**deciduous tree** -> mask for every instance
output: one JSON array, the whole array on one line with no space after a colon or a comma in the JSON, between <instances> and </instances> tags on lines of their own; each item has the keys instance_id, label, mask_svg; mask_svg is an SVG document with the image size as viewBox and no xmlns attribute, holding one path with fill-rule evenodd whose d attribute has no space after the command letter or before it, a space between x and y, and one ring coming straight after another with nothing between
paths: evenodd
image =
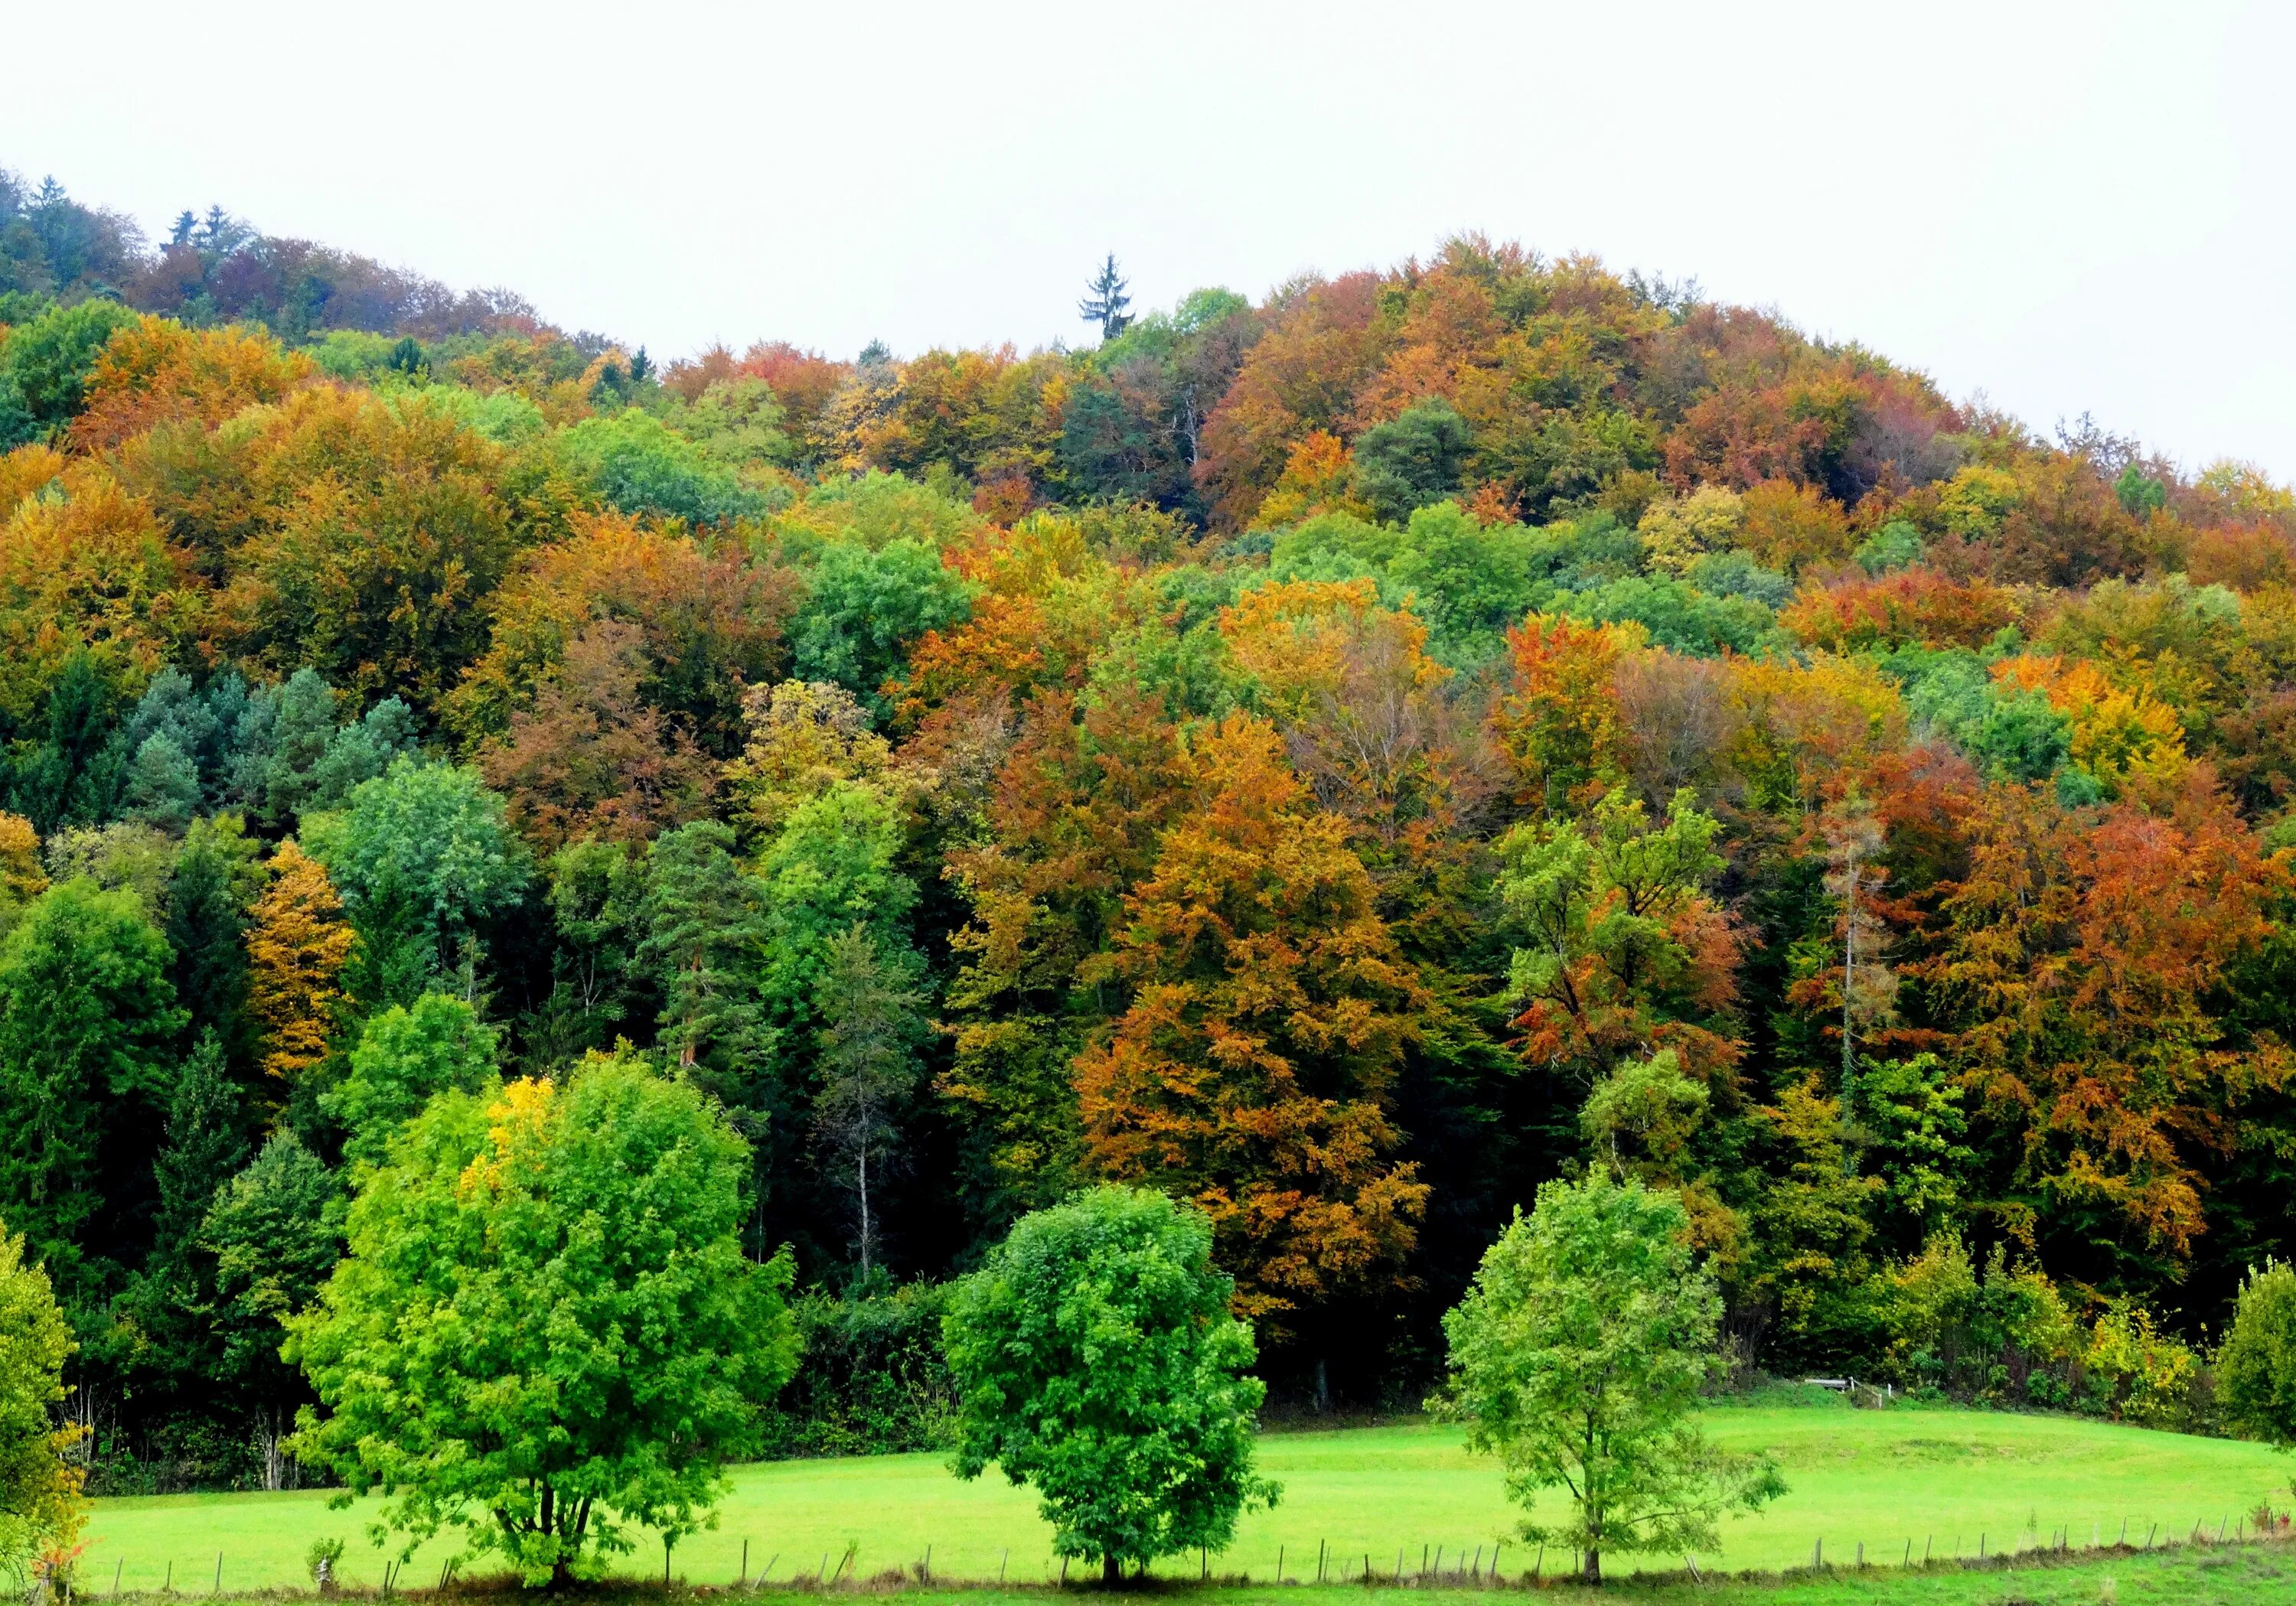
<instances>
[{"instance_id":1,"label":"deciduous tree","mask_svg":"<svg viewBox=\"0 0 2296 1606\"><path fill-rule=\"evenodd\" d=\"M567 1584L632 1547L633 1525L676 1538L696 1530L724 1486L723 1465L750 1447L758 1410L794 1370L797 1345L782 1295L791 1274L785 1259L755 1266L740 1250L747 1148L701 1092L627 1058L591 1058L562 1082L529 1081L439 1096L397 1139L349 1208L348 1251L310 1310L291 1320L287 1357L305 1368L324 1407L302 1415L291 1453L344 1479L348 1493L384 1495L383 1520L413 1545L451 1525L474 1553L496 1555L531 1581Z\"/></svg>"},{"instance_id":2,"label":"deciduous tree","mask_svg":"<svg viewBox=\"0 0 2296 1606\"><path fill-rule=\"evenodd\" d=\"M1544 1184L1530 1217L1519 1217L1486 1255L1469 1295L1445 1319L1451 1372L1444 1406L1467 1423L1471 1447L1500 1456L1509 1496L1530 1508L1543 1489L1562 1488L1570 1509L1559 1521L1526 1516L1524 1537L1578 1551L1584 1582L1600 1584L1604 1553L1683 1555L1718 1545L1717 1519L1730 1507L1754 1508L1785 1491L1767 1460L1726 1456L1712 1449L1687 1418L1718 1360L1712 1347L1722 1306L1712 1279L1692 1264L1684 1211L1670 1194L1597 1173L1578 1183Z\"/></svg>"},{"instance_id":3,"label":"deciduous tree","mask_svg":"<svg viewBox=\"0 0 2296 1606\"><path fill-rule=\"evenodd\" d=\"M1058 1554L1101 1558L1104 1582L1117 1584L1128 1561L1137 1566L1192 1548L1226 1548L1241 1512L1275 1503L1279 1488L1252 1471L1254 1430L1265 1386L1244 1373L1255 1354L1250 1331L1229 1314L1233 1282L1213 1266L1211 1227L1200 1212L1150 1191L1102 1187L1023 1218L959 1291L945 1319L945 1340L961 1404L956 1471L975 1479L994 1462L1013 1484L1035 1486Z\"/></svg>"},{"instance_id":4,"label":"deciduous tree","mask_svg":"<svg viewBox=\"0 0 2296 1606\"><path fill-rule=\"evenodd\" d=\"M1152 873L1128 898L1111 968L1133 995L1110 1037L1080 1057L1076 1072L1090 1165L1105 1176L1157 1186L1198 1202L1211 1217L1221 1260L1238 1278L1237 1309L1282 1332L1340 1295L1398 1274L1429 1188L1393 1155L1401 1139L1391 1117L1395 1075L1429 997L1374 909L1371 878L1348 846L1345 824L1309 804L1267 724L1238 716L1203 735L1191 757L1198 801L1166 834Z\"/></svg>"}]
</instances>

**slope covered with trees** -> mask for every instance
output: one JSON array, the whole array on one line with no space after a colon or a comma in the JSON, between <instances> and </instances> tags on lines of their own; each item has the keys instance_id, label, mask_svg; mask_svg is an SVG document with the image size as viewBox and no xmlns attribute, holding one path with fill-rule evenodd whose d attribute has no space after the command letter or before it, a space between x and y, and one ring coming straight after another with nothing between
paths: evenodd
<instances>
[{"instance_id":1,"label":"slope covered with trees","mask_svg":"<svg viewBox=\"0 0 2296 1606\"><path fill-rule=\"evenodd\" d=\"M670 364L250 233L217 217L154 251L118 220L10 179L0 197L0 1217L46 1267L75 1326L74 1383L111 1481L285 1477L275 1444L307 1389L276 1341L334 1266L365 1174L427 1102L621 1053L701 1091L748 1146L744 1252L794 1246L800 1319L865 1391L940 1308L930 1282L973 1264L1021 1214L1107 1181L1194 1200L1279 1395L1418 1398L1439 1364L1439 1315L1540 1183L1595 1170L1675 1197L1716 1286L1731 1360L2177 1422L2206 1411L2191 1381L2249 1266L2292 1250L2296 500L2240 464L2188 472L2085 422L2046 438L1872 353L1599 265L1461 237L1424 260L1131 315L1112 260L1090 286L1091 349L865 351L849 362L771 341ZM779 1442L846 1444L919 1430L849 1397Z\"/></svg>"}]
</instances>

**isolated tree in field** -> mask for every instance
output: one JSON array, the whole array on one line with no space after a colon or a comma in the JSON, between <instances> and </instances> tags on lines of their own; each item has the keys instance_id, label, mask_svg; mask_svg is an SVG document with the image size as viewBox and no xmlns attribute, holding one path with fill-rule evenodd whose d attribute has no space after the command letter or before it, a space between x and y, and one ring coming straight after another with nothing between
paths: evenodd
<instances>
[{"instance_id":1,"label":"isolated tree in field","mask_svg":"<svg viewBox=\"0 0 2296 1606\"><path fill-rule=\"evenodd\" d=\"M440 1094L390 1143L386 1164L367 1174L348 1214L348 1250L310 1310L291 1320L286 1357L304 1366L324 1409L303 1412L290 1452L342 1478L348 1493L385 1495L384 1520L413 1546L448 1524L474 1553L496 1554L529 1581L565 1584L632 1545L632 1524L676 1538L696 1530L724 1486L722 1465L752 1447L758 1411L793 1371L798 1346L783 1301L789 1263L750 1264L740 1250L748 1149L703 1094L631 1058L592 1056L559 1084L545 1078Z\"/></svg>"},{"instance_id":2,"label":"isolated tree in field","mask_svg":"<svg viewBox=\"0 0 2296 1606\"><path fill-rule=\"evenodd\" d=\"M1605 1552L1684 1554L1716 1545L1718 1516L1732 1504L1751 1509L1784 1491L1775 1467L1765 1460L1726 1456L1710 1447L1686 1417L1717 1361L1713 1345L1721 1307L1712 1277L1693 1266L1686 1241L1689 1217L1675 1196L1596 1172L1581 1182L1543 1184L1531 1216L1519 1217L1485 1256L1471 1291L1444 1319L1452 1372L1439 1406L1467 1423L1470 1446L1500 1455L1508 1495L1529 1509L1543 1489L1563 1488L1570 1509L1560 1520L1525 1520L1525 1538L1579 1550L1585 1582L1597 1585Z\"/></svg>"},{"instance_id":3,"label":"isolated tree in field","mask_svg":"<svg viewBox=\"0 0 2296 1606\"><path fill-rule=\"evenodd\" d=\"M2217 1362L2218 1394L2228 1422L2240 1431L2284 1450L2296 1449L2296 1266L2269 1261L2262 1270L2251 1270L2241 1288L2234 1322Z\"/></svg>"},{"instance_id":4,"label":"isolated tree in field","mask_svg":"<svg viewBox=\"0 0 2296 1606\"><path fill-rule=\"evenodd\" d=\"M1023 1217L957 1293L943 1324L962 1415L955 1471L971 1479L996 1462L1013 1485L1034 1484L1060 1555L1101 1558L1104 1582L1119 1583L1127 1561L1140 1566L1189 1548L1225 1548L1241 1512L1274 1504L1279 1487L1252 1472L1252 1438L1265 1385L1244 1373L1257 1355L1250 1331L1228 1313L1234 1283L1212 1266L1210 1225L1200 1211L1151 1191L1104 1186Z\"/></svg>"},{"instance_id":5,"label":"isolated tree in field","mask_svg":"<svg viewBox=\"0 0 2296 1606\"><path fill-rule=\"evenodd\" d=\"M1111 251L1087 286L1087 296L1078 303L1079 316L1087 323L1099 323L1103 340L1113 340L1128 327L1131 318L1125 309L1130 305L1127 281L1121 276L1116 258Z\"/></svg>"},{"instance_id":6,"label":"isolated tree in field","mask_svg":"<svg viewBox=\"0 0 2296 1606\"><path fill-rule=\"evenodd\" d=\"M65 1397L62 1367L75 1348L44 1268L28 1262L26 1241L0 1226L0 1569L19 1575L43 1552L67 1547L84 1519L81 1470L68 1456L82 1431L77 1426L57 1429L51 1410Z\"/></svg>"}]
</instances>

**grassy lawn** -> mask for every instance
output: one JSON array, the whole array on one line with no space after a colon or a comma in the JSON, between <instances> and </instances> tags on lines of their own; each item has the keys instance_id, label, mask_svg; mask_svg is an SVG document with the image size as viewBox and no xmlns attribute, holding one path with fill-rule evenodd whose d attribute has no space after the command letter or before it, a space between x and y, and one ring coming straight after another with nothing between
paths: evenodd
<instances>
[{"instance_id":1,"label":"grassy lawn","mask_svg":"<svg viewBox=\"0 0 2296 1606\"><path fill-rule=\"evenodd\" d=\"M2143 1431L2070 1419L1950 1411L1728 1406L1707 1413L1709 1431L1731 1448L1767 1450L1779 1459L1792 1492L1767 1512L1730 1524L1720 1555L1698 1559L1710 1571L1804 1567L1820 1538L1827 1562L1893 1564L1928 1547L1937 1559L2031 1549L2065 1528L2074 1546L2116 1540L2125 1520L2131 1545L2233 1520L2267 1497L2286 1504L2292 1463L2258 1446ZM847 1577L931 1561L939 1577L1037 1585L1058 1575L1032 1496L992 1477L969 1485L950 1478L938 1454L759 1464L737 1470L717 1529L678 1547L672 1570L695 1585L732 1583L748 1542L750 1576L770 1566L774 1584L810 1577L856 1548ZM1262 1439L1262 1467L1285 1486L1278 1508L1247 1519L1231 1552L1209 1559L1213 1575L1272 1580L1313 1583L1321 1545L1329 1582L1394 1569L1477 1553L1484 1569L1513 1524L1492 1463L1466 1454L1454 1429L1415 1423L1341 1431L1273 1432ZM363 1533L374 1506L332 1511L324 1492L109 1500L98 1504L81 1578L94 1591L155 1589L204 1595L214 1587L219 1552L224 1593L302 1585L304 1552L314 1537L334 1533L351 1541L340 1574L353 1586L378 1582L381 1562ZM2112 1559L2121 1600L2215 1598L2141 1593L2164 1565L2194 1588L2205 1564L2283 1569L2281 1547L2197 1556ZM1997 1574L1937 1573L1898 1581L1886 1598L1939 1602L2013 1599ZM1785 1586L1783 1598L1824 1603L1878 1597L1879 1568L1859 1578ZM430 1586L453 1546L439 1540L403 1574L406 1586ZM2088 1578L2087 1595L2023 1594L2032 1600L2097 1600L2094 1568L2038 1570L2034 1580ZM2254 1578L2224 1598L2296 1601L2296 1587ZM1510 1582L1532 1565L1535 1554L1510 1539L1497 1559ZM660 1577L659 1547L626 1558L627 1570ZM1160 1570L1193 1578L1200 1564L1193 1557ZM1569 1557L1546 1556L1546 1573L1568 1568Z\"/></svg>"}]
</instances>

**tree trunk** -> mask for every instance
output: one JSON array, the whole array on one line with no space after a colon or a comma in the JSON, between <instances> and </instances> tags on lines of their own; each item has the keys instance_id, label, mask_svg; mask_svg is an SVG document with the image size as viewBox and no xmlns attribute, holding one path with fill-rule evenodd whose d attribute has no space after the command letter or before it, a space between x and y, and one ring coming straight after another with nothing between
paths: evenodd
<instances>
[{"instance_id":1,"label":"tree trunk","mask_svg":"<svg viewBox=\"0 0 2296 1606\"><path fill-rule=\"evenodd\" d=\"M1122 1577L1119 1558L1113 1553L1104 1553L1103 1560L1103 1586L1106 1588L1116 1588L1121 1586Z\"/></svg>"},{"instance_id":2,"label":"tree trunk","mask_svg":"<svg viewBox=\"0 0 2296 1606\"><path fill-rule=\"evenodd\" d=\"M263 1465L263 1487L266 1492L278 1492L284 1487L283 1459L279 1447L280 1438L275 1413L266 1407L259 1419L258 1433Z\"/></svg>"},{"instance_id":3,"label":"tree trunk","mask_svg":"<svg viewBox=\"0 0 2296 1606\"><path fill-rule=\"evenodd\" d=\"M1600 1552L1591 1548L1585 1552L1581 1576L1583 1583L1589 1586L1599 1586L1602 1581Z\"/></svg>"}]
</instances>

